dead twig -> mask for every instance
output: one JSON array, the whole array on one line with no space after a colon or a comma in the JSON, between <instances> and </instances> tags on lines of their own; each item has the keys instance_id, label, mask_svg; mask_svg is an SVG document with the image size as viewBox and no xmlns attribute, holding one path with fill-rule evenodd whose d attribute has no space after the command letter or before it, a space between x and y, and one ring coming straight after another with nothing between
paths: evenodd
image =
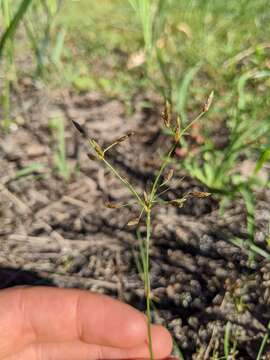
<instances>
[{"instance_id":1,"label":"dead twig","mask_svg":"<svg viewBox=\"0 0 270 360\"><path fill-rule=\"evenodd\" d=\"M11 202L15 205L18 210L19 213L23 215L28 215L31 213L31 209L21 200L15 195L10 191L9 191L7 187L6 187L2 184L0 184L0 194L2 194Z\"/></svg>"}]
</instances>

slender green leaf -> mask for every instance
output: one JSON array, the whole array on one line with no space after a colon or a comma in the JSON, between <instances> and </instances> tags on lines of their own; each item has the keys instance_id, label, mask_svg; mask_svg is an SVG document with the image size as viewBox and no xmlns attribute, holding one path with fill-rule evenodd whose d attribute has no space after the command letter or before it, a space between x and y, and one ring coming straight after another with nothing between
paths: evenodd
<instances>
[{"instance_id":1,"label":"slender green leaf","mask_svg":"<svg viewBox=\"0 0 270 360\"><path fill-rule=\"evenodd\" d=\"M44 165L40 163L32 163L32 164L17 171L15 175L15 179L17 179L23 177L28 176L37 172L40 172L44 167Z\"/></svg>"},{"instance_id":2,"label":"slender green leaf","mask_svg":"<svg viewBox=\"0 0 270 360\"><path fill-rule=\"evenodd\" d=\"M184 76L182 81L179 86L177 93L176 109L180 116L184 124L187 124L188 119L186 109L187 97L189 88L192 81L198 72L201 66L201 62L199 62L199 63L187 71L187 72Z\"/></svg>"},{"instance_id":3,"label":"slender green leaf","mask_svg":"<svg viewBox=\"0 0 270 360\"><path fill-rule=\"evenodd\" d=\"M185 360L184 357L184 356L175 339L173 337L173 342L174 350L180 360Z\"/></svg>"},{"instance_id":4,"label":"slender green leaf","mask_svg":"<svg viewBox=\"0 0 270 360\"><path fill-rule=\"evenodd\" d=\"M269 77L270 75L270 71L260 71L253 70L249 71L240 76L237 87L238 87L238 97L239 95L238 105L239 109L244 109L246 104L246 97L245 88L247 81L253 78L254 79Z\"/></svg>"},{"instance_id":5,"label":"slender green leaf","mask_svg":"<svg viewBox=\"0 0 270 360\"><path fill-rule=\"evenodd\" d=\"M260 156L257 162L255 169L255 175L258 174L258 173L261 169L265 163L266 162L269 160L270 160L270 148L269 148L265 150L264 150Z\"/></svg>"},{"instance_id":6,"label":"slender green leaf","mask_svg":"<svg viewBox=\"0 0 270 360\"><path fill-rule=\"evenodd\" d=\"M65 29L61 29L57 35L56 42L56 43L53 49L52 50L52 59L53 63L57 66L59 66L61 62L61 56L63 52L65 39L66 34L66 30Z\"/></svg>"},{"instance_id":7,"label":"slender green leaf","mask_svg":"<svg viewBox=\"0 0 270 360\"><path fill-rule=\"evenodd\" d=\"M247 253L248 253L251 251L255 254L259 255L266 259L268 260L266 261L270 261L270 254L266 251L258 247L257 245L253 244L247 244L247 242L240 238L237 237L230 239L230 242L236 246L240 248Z\"/></svg>"},{"instance_id":8,"label":"slender green leaf","mask_svg":"<svg viewBox=\"0 0 270 360\"><path fill-rule=\"evenodd\" d=\"M227 323L225 327L224 342L224 353L226 360L229 360L230 358L230 342L231 330L232 326L231 322L227 322Z\"/></svg>"},{"instance_id":9,"label":"slender green leaf","mask_svg":"<svg viewBox=\"0 0 270 360\"><path fill-rule=\"evenodd\" d=\"M258 354L256 358L256 360L261 360L262 358L262 356L264 351L269 338L270 323L269 321L267 328L267 332L264 336L261 344L259 350Z\"/></svg>"},{"instance_id":10,"label":"slender green leaf","mask_svg":"<svg viewBox=\"0 0 270 360\"><path fill-rule=\"evenodd\" d=\"M6 30L2 36L0 40L0 58L2 57L3 51L3 50L8 39L12 39L16 30L28 8L31 4L33 0L22 0L22 1L18 9L9 26Z\"/></svg>"}]
</instances>

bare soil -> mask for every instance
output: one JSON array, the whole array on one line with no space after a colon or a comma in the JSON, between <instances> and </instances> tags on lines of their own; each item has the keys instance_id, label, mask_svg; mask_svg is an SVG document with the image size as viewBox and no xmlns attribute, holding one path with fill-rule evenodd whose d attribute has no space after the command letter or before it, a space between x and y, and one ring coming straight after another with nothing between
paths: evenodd
<instances>
[{"instance_id":1,"label":"bare soil","mask_svg":"<svg viewBox=\"0 0 270 360\"><path fill-rule=\"evenodd\" d=\"M134 113L127 115L124 105L116 99L105 99L99 93L87 93L78 95L67 92L49 94L42 88L25 79L14 94L14 105L13 114L20 123L10 134L0 137L0 286L4 288L20 284L45 285L82 288L105 293L127 302L142 310L145 306L143 284L138 273L135 259L138 254L136 230L126 226L128 221L138 215L136 207L111 210L103 206L106 201L125 203L131 198L128 192L100 163L87 159L87 143L74 128L71 119L79 121L100 144L109 144L127 131L134 130L138 133L129 141L118 146L110 155L114 165L142 191L149 186L160 163L161 155L167 148L169 140L161 129L160 113L161 103L151 95L138 95L133 101ZM189 200L183 208L161 207L155 210L151 256L153 296L157 311L154 315L155 321L163 323L171 330L187 359L209 359L215 348L222 348L225 324L229 321L233 324L233 333L237 335L237 347L239 351L238 359L254 359L270 318L270 265L259 258L253 267L248 266L247 252L233 245L230 241L236 235L246 240L246 211L241 199L237 200L221 215L218 200L214 197ZM60 115L65 121L67 154L72 173L70 181L66 183L58 176L53 164L53 155L57 146L48 125L49 119ZM266 236L270 210L270 192L264 191L257 194L256 225L256 240L262 248ZM184 173L176 160L175 180L166 196L171 199L190 190L207 190ZM43 163L44 169L28 176L17 178L17 171L32 163ZM153 109L144 109L141 103L148 99L154 104Z\"/></svg>"}]
</instances>

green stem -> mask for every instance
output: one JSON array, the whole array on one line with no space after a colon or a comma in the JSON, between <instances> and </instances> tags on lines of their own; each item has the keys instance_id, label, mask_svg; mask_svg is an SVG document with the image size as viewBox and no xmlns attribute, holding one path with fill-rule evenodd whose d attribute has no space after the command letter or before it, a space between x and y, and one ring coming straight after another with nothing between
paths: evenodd
<instances>
[{"instance_id":1,"label":"green stem","mask_svg":"<svg viewBox=\"0 0 270 360\"><path fill-rule=\"evenodd\" d=\"M138 200L140 204L144 207L145 205L144 201L141 198L137 192L131 184L117 172L111 164L110 164L105 158L101 160L106 164L106 165L120 181L125 185Z\"/></svg>"},{"instance_id":2,"label":"green stem","mask_svg":"<svg viewBox=\"0 0 270 360\"><path fill-rule=\"evenodd\" d=\"M151 291L150 270L150 257L149 252L150 248L151 230L151 210L147 211L146 220L146 226L147 230L146 239L146 247L145 258L146 256L145 262L146 266L145 267L145 284L146 300L147 322L148 335L149 347L150 359L152 360L154 359L153 350L152 338L151 327Z\"/></svg>"},{"instance_id":3,"label":"green stem","mask_svg":"<svg viewBox=\"0 0 270 360\"><path fill-rule=\"evenodd\" d=\"M270 329L270 323L269 321L267 328L267 332L264 337L261 344L258 354L256 358L256 360L261 360L261 358L265 349L265 347L269 338L269 334L268 332Z\"/></svg>"},{"instance_id":4,"label":"green stem","mask_svg":"<svg viewBox=\"0 0 270 360\"><path fill-rule=\"evenodd\" d=\"M193 124L200 120L206 113L208 111L203 111L194 119L181 131L180 131L179 136L180 140L181 138Z\"/></svg>"},{"instance_id":5,"label":"green stem","mask_svg":"<svg viewBox=\"0 0 270 360\"><path fill-rule=\"evenodd\" d=\"M150 359L154 360L153 347L152 341L151 326L151 292L150 269L150 250L151 228L151 211L149 208L146 213L146 225L147 231L146 238L145 242L146 242L144 259L142 259L145 265L144 272L145 270L144 279L144 283L146 298L147 327L149 345L149 349ZM105 164L112 172L131 192L137 199L142 206L142 212L145 211L145 202L141 198L137 192L129 182L119 174L109 162L104 158L102 160ZM140 217L143 214L141 213Z\"/></svg>"},{"instance_id":6,"label":"green stem","mask_svg":"<svg viewBox=\"0 0 270 360\"><path fill-rule=\"evenodd\" d=\"M171 156L176 146L176 144L173 145L173 146L163 161L163 162L153 184L150 197L150 202L152 203L154 200L158 187L158 183L165 169L169 162L170 162Z\"/></svg>"}]
</instances>

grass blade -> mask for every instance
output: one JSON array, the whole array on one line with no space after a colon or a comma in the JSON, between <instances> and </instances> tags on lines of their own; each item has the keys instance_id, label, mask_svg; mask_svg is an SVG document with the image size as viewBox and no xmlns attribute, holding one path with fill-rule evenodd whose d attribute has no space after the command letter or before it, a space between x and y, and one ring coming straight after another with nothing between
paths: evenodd
<instances>
[{"instance_id":1,"label":"grass blade","mask_svg":"<svg viewBox=\"0 0 270 360\"><path fill-rule=\"evenodd\" d=\"M230 341L231 329L232 325L231 322L227 322L226 326L225 326L224 343L224 349L225 359L228 360L230 359Z\"/></svg>"},{"instance_id":2,"label":"grass blade","mask_svg":"<svg viewBox=\"0 0 270 360\"><path fill-rule=\"evenodd\" d=\"M248 253L251 251L255 254L259 255L266 259L268 261L270 261L270 254L266 251L260 248L256 245L252 243L251 243L248 245L247 245L245 240L244 240L240 238L237 237L230 239L230 242L236 246L240 248L247 253Z\"/></svg>"},{"instance_id":3,"label":"grass blade","mask_svg":"<svg viewBox=\"0 0 270 360\"><path fill-rule=\"evenodd\" d=\"M40 163L33 163L28 166L21 169L16 172L15 177L16 180L22 177L25 177L33 174L38 173L44 169L44 165Z\"/></svg>"},{"instance_id":4,"label":"grass blade","mask_svg":"<svg viewBox=\"0 0 270 360\"><path fill-rule=\"evenodd\" d=\"M151 5L151 0L129 0L129 2L132 7L135 11L140 20L143 32L144 41L146 52L150 53L152 48L153 32L153 21Z\"/></svg>"},{"instance_id":5,"label":"grass blade","mask_svg":"<svg viewBox=\"0 0 270 360\"><path fill-rule=\"evenodd\" d=\"M184 124L187 124L187 120L186 107L187 97L189 86L199 70L201 66L201 62L196 65L190 69L188 70L179 86L177 94L177 99L176 106L177 112L180 116L182 119Z\"/></svg>"},{"instance_id":6,"label":"grass blade","mask_svg":"<svg viewBox=\"0 0 270 360\"><path fill-rule=\"evenodd\" d=\"M184 360L184 356L177 343L175 339L173 337L173 342L174 350L180 360Z\"/></svg>"},{"instance_id":7,"label":"grass blade","mask_svg":"<svg viewBox=\"0 0 270 360\"><path fill-rule=\"evenodd\" d=\"M246 102L246 98L245 89L247 83L250 79L254 79L265 78L270 76L270 71L257 71L251 70L253 71L249 71L241 75L238 81L237 87L238 89L238 97L239 97L238 101L238 105L239 109L245 109Z\"/></svg>"},{"instance_id":8,"label":"grass blade","mask_svg":"<svg viewBox=\"0 0 270 360\"><path fill-rule=\"evenodd\" d=\"M260 156L260 157L256 165L255 171L255 175L258 174L258 173L261 169L265 163L266 162L270 159L270 148L266 148L268 149L264 150Z\"/></svg>"},{"instance_id":9,"label":"grass blade","mask_svg":"<svg viewBox=\"0 0 270 360\"><path fill-rule=\"evenodd\" d=\"M18 27L19 24L31 3L32 3L32 0L23 0L20 5L8 28L6 30L2 36L0 40L0 58L2 57L3 51L4 48L7 41L13 37L15 32Z\"/></svg>"},{"instance_id":10,"label":"grass blade","mask_svg":"<svg viewBox=\"0 0 270 360\"><path fill-rule=\"evenodd\" d=\"M53 62L56 66L60 66L61 62L61 56L63 52L64 48L65 37L66 35L66 30L64 29L60 29L59 33L57 34L56 43L53 49L52 50L52 60Z\"/></svg>"},{"instance_id":11,"label":"grass blade","mask_svg":"<svg viewBox=\"0 0 270 360\"><path fill-rule=\"evenodd\" d=\"M261 344L258 354L256 358L256 360L261 360L262 358L263 353L266 345L269 338L269 332L268 332L270 329L270 323L269 321L267 328L267 332L264 337Z\"/></svg>"}]
</instances>

